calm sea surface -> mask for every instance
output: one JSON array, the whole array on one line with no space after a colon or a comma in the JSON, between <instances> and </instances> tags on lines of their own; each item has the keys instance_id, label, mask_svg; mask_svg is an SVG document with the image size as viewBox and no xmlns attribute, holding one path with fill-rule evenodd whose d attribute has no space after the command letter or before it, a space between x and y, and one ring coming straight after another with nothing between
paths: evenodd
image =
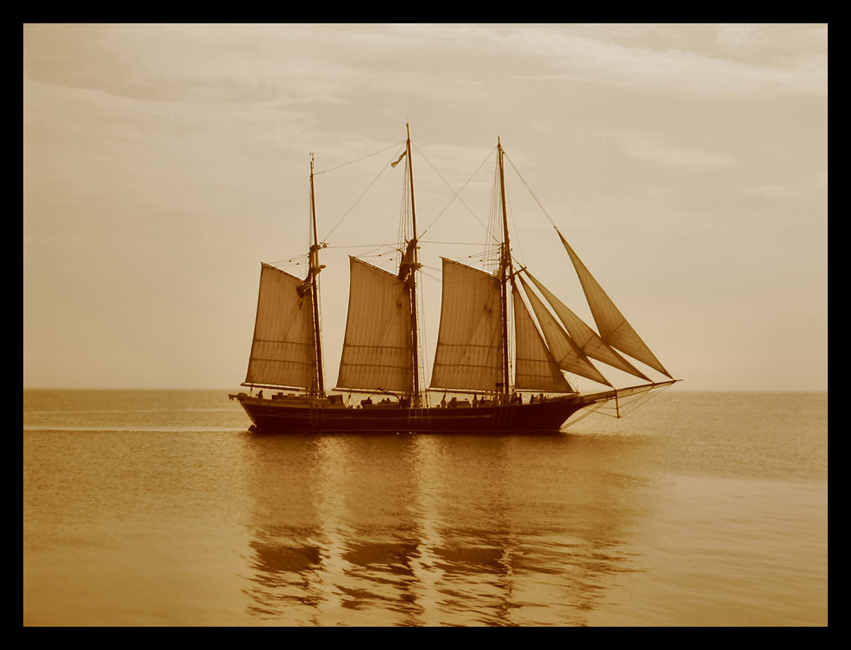
<instances>
[{"instance_id":1,"label":"calm sea surface","mask_svg":"<svg viewBox=\"0 0 851 650\"><path fill-rule=\"evenodd\" d=\"M702 393L679 391L675 386L619 421L595 414L559 435L438 436L386 435L262 436L246 432L249 421L239 406L220 391L24 391L23 443L24 515L23 625L29 626L827 626L828 592L827 393Z\"/></svg>"}]
</instances>

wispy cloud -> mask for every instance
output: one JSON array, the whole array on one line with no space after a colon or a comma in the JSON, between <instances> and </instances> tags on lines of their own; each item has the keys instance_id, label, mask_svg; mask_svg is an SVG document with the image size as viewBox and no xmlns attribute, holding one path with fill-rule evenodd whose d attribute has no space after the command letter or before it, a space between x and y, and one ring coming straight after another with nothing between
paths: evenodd
<instances>
[{"instance_id":1,"label":"wispy cloud","mask_svg":"<svg viewBox=\"0 0 851 650\"><path fill-rule=\"evenodd\" d=\"M413 37L412 43L421 43L428 38L433 47L500 52L506 57L521 56L555 72L530 72L526 77L554 80L563 79L624 86L676 90L701 93L762 93L771 92L813 94L827 94L827 61L822 48L812 47L799 51L789 49L786 56L776 55L772 64L751 62L728 56L731 45L736 45L740 55L745 44L758 48L762 34L760 30L729 26L716 41L726 46L707 53L680 49L682 42L675 27L661 29L656 26L635 26L653 34L653 46L632 44L637 35L636 30L579 26L480 26L418 25L397 27ZM808 33L808 40L819 46L826 43L826 25L823 30L816 27Z\"/></svg>"},{"instance_id":2,"label":"wispy cloud","mask_svg":"<svg viewBox=\"0 0 851 650\"><path fill-rule=\"evenodd\" d=\"M714 151L682 148L670 144L660 137L642 133L632 132L597 132L591 135L620 144L628 154L634 158L669 167L677 167L695 170L715 169L729 167L735 164L735 159L728 154Z\"/></svg>"}]
</instances>

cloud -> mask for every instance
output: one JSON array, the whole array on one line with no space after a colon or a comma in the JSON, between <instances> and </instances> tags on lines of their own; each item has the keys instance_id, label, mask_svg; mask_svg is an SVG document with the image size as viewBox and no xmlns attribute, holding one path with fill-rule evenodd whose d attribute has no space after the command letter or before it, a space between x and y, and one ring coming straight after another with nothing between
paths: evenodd
<instances>
[{"instance_id":1,"label":"cloud","mask_svg":"<svg viewBox=\"0 0 851 650\"><path fill-rule=\"evenodd\" d=\"M421 46L427 39L433 48L486 52L507 60L518 56L527 58L525 77L543 80L574 80L630 87L677 90L702 93L754 93L775 92L826 95L827 88L826 30L808 28L804 46L799 52L792 48L781 49L771 32L729 26L721 31L717 41L726 47L712 49L709 53L678 49L685 40L674 26L665 30L655 26L645 26L642 45L633 44L639 35L639 31L595 26L495 26L416 25L396 28L413 36L411 43ZM746 43L766 47L769 42L779 54L770 63L728 58L729 47ZM554 72L534 71L534 62ZM509 73L516 64L505 69Z\"/></svg>"},{"instance_id":2,"label":"cloud","mask_svg":"<svg viewBox=\"0 0 851 650\"><path fill-rule=\"evenodd\" d=\"M693 170L705 170L729 167L735 164L735 159L728 154L706 150L678 148L667 143L661 138L647 134L631 132L598 132L592 135L616 142L622 146L629 155L637 159L652 162L662 166L685 168Z\"/></svg>"}]
</instances>

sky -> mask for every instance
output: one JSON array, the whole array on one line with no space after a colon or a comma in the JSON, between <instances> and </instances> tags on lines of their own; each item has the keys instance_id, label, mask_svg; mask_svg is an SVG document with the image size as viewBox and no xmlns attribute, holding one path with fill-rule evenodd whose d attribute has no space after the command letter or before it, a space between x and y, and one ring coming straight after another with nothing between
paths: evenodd
<instances>
[{"instance_id":1,"label":"sky","mask_svg":"<svg viewBox=\"0 0 851 650\"><path fill-rule=\"evenodd\" d=\"M507 154L506 176L513 252L521 263L589 323L593 322L555 225L652 350L685 390L827 390L827 26L823 24L356 24L193 24L26 24L24 35L23 387L28 388L238 389L245 376L252 338L261 260L302 276L308 243L310 153L315 154L318 231L323 242L322 311L326 382L334 384L344 334L350 254L392 270L399 230L404 170L388 165L401 153L410 123L421 256L426 356L431 360L438 330L441 255L477 266L486 242L498 137Z\"/></svg>"}]
</instances>

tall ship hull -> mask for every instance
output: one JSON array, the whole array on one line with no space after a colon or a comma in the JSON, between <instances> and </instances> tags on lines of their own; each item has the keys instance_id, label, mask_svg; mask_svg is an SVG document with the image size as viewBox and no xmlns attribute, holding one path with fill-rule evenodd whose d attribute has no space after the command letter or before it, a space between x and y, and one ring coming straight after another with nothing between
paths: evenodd
<instances>
[{"instance_id":1,"label":"tall ship hull","mask_svg":"<svg viewBox=\"0 0 851 650\"><path fill-rule=\"evenodd\" d=\"M419 408L402 407L397 404L350 407L284 399L280 400L252 397L243 393L232 396L239 400L252 422L255 430L268 433L327 433L370 432L431 434L444 433L531 433L558 432L571 415L589 405L584 398L579 396L556 397L536 403L472 406L468 401L458 406Z\"/></svg>"},{"instance_id":2,"label":"tall ship hull","mask_svg":"<svg viewBox=\"0 0 851 650\"><path fill-rule=\"evenodd\" d=\"M572 262L596 324L596 331L582 320L522 265L514 262L509 233L504 168L505 153L498 139L496 175L483 269L442 257L440 326L429 373L421 331L420 296L421 268L410 133L391 169L405 160L404 207L400 232L401 240L391 244L398 255L391 271L350 255L348 313L335 389L326 390L319 293L320 251L328 246L317 234L313 156L310 165L310 237L306 276L296 276L274 266L262 263L253 341L244 385L251 390L229 395L243 406L256 431L276 433L328 432L447 433L493 433L558 432L577 411L595 409L613 400L620 418L620 398L636 397L676 382L612 302L553 223L557 237ZM594 365L597 361L646 382L629 388L616 388ZM606 388L602 391L580 394L568 376L580 376ZM666 377L655 381L626 356ZM443 393L439 406L434 403L435 396Z\"/></svg>"}]
</instances>

